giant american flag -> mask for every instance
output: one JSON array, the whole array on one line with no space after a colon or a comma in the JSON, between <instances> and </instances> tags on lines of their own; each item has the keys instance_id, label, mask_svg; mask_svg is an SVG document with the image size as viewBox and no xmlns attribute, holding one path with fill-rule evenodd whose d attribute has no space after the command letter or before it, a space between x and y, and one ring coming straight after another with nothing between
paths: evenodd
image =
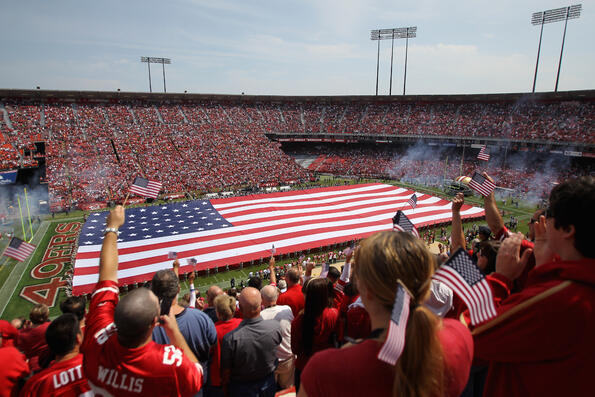
<instances>
[{"instance_id":1,"label":"giant american flag","mask_svg":"<svg viewBox=\"0 0 595 397\"><path fill-rule=\"evenodd\" d=\"M188 201L126 210L126 222L121 228L118 240L119 258L118 280L121 285L149 280L157 270L172 267L167 253L175 250L181 263L186 263L189 258L197 258L197 270L252 261L270 257L273 243L278 255L359 239L380 231L392 229L392 218L396 209L403 207L414 191L390 185L376 183L311 189L219 199ZM90 214L80 234L73 281L73 293L78 294L90 292L98 279L99 257L107 212ZM418 192L418 205L416 209L403 211L417 227L451 220L451 201ZM464 205L460 214L466 219L484 216L483 209ZM187 264L181 266L181 272L192 271L194 267Z\"/></svg>"}]
</instances>

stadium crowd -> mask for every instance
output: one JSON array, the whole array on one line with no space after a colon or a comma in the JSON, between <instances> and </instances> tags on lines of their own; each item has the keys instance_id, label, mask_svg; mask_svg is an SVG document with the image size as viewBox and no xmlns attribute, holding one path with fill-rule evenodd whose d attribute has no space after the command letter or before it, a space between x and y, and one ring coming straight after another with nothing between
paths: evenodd
<instances>
[{"instance_id":1,"label":"stadium crowd","mask_svg":"<svg viewBox=\"0 0 595 397\"><path fill-rule=\"evenodd\" d=\"M288 102L272 103L242 103L207 101L181 105L165 102L149 104L138 101L99 104L81 103L23 103L10 98L1 100L0 108L6 112L1 127L0 150L0 169L37 165L32 155L24 155L35 152L34 142L45 142L47 155L46 167L50 193L50 206L55 209L75 208L83 203L123 198L134 176L138 175L163 182L164 193L181 193L191 191L214 191L232 186L277 184L309 179L309 173L294 164L280 148L265 137L266 132L366 134L489 137L538 141L561 141L595 143L593 102L449 103L360 103L338 104ZM393 159L385 156L372 158L356 151L348 156L330 155L325 159L320 171L362 176L379 176L385 174L383 165ZM506 186L518 176L513 173L500 177Z\"/></svg>"},{"instance_id":2,"label":"stadium crowd","mask_svg":"<svg viewBox=\"0 0 595 397\"><path fill-rule=\"evenodd\" d=\"M0 376L0 395L42 396L129 395L271 396L294 385L298 396L533 396L588 395L592 387L590 376L594 372L595 294L595 252L591 241L595 210L595 178L588 176L563 181L551 190L547 207L537 211L530 220L528 238L507 229L492 193L483 197L487 226L473 227L479 237L468 244L459 214L465 198L460 194L453 198L451 244L438 255L431 254L424 242L412 233L389 231L376 233L360 242L359 247L322 257L304 258L281 269L272 256L267 270L252 275L244 288L233 285L226 293L217 284L209 288L204 301L194 289L194 273L184 275L190 282L190 294L180 298L179 262L174 261L172 269L158 271L146 288L134 288L119 297L117 229L125 223L125 209L118 205L107 217L97 284L87 307L84 297L70 297L59 305L64 314L49 322L47 305L34 305L28 320L0 321L0 359L4 363ZM466 305L467 299L435 277L435 272L458 266L460 255L472 257L472 265L491 291L482 309ZM475 322L473 318L488 305L494 306L494 317ZM314 263L324 261L320 276L313 275ZM329 264L344 258L341 270Z\"/></svg>"}]
</instances>

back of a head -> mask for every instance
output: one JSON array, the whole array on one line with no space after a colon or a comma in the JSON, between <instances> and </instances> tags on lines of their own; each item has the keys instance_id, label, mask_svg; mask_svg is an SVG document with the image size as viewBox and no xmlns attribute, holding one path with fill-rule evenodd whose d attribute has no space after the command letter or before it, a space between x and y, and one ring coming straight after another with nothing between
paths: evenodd
<instances>
[{"instance_id":1,"label":"back of a head","mask_svg":"<svg viewBox=\"0 0 595 397\"><path fill-rule=\"evenodd\" d=\"M410 309L406 331L407 338L403 352L396 364L393 395L398 396L443 395L444 386L442 356L442 348L437 334L439 319L421 303L427 301L431 285L431 277L434 271L435 261L422 240L404 232L387 231L374 234L363 241L355 255L354 277L357 281L360 292L364 287L390 315L393 306L399 279L413 295L410 300Z\"/></svg>"},{"instance_id":2,"label":"back of a head","mask_svg":"<svg viewBox=\"0 0 595 397\"><path fill-rule=\"evenodd\" d=\"M488 241L482 241L480 244L480 251L482 256L486 257L487 261L487 265L482 271L485 275L495 272L496 260L497 255L502 242L495 240L490 240Z\"/></svg>"},{"instance_id":3,"label":"back of a head","mask_svg":"<svg viewBox=\"0 0 595 397\"><path fill-rule=\"evenodd\" d=\"M248 286L260 290L262 286L262 281L260 277L258 276L252 276L254 277L250 277L248 281Z\"/></svg>"},{"instance_id":4,"label":"back of a head","mask_svg":"<svg viewBox=\"0 0 595 397\"><path fill-rule=\"evenodd\" d=\"M263 305L267 306L273 304L275 304L278 298L278 289L272 285L267 285L260 290L261 294Z\"/></svg>"},{"instance_id":5,"label":"back of a head","mask_svg":"<svg viewBox=\"0 0 595 397\"><path fill-rule=\"evenodd\" d=\"M86 298L83 296L71 296L65 300L60 303L60 309L63 314L70 313L74 314L77 318L79 322L83 319L85 315L86 303Z\"/></svg>"},{"instance_id":6,"label":"back of a head","mask_svg":"<svg viewBox=\"0 0 595 397\"><path fill-rule=\"evenodd\" d=\"M314 328L317 320L322 314L325 309L331 307L333 303L333 284L328 278L317 278L311 279L305 287L305 301L302 324L302 340L304 351L308 354L312 353L313 346Z\"/></svg>"},{"instance_id":7,"label":"back of a head","mask_svg":"<svg viewBox=\"0 0 595 397\"><path fill-rule=\"evenodd\" d=\"M213 302L217 316L221 321L226 321L230 319L234 316L236 308L236 299L225 294L221 294L216 297Z\"/></svg>"},{"instance_id":8,"label":"back of a head","mask_svg":"<svg viewBox=\"0 0 595 397\"><path fill-rule=\"evenodd\" d=\"M223 294L223 290L218 285L214 285L208 288L206 295L207 299L207 303L211 306L213 305L214 300L218 295Z\"/></svg>"},{"instance_id":9,"label":"back of a head","mask_svg":"<svg viewBox=\"0 0 595 397\"><path fill-rule=\"evenodd\" d=\"M152 280L151 285L151 289L156 296L160 299L166 299L170 300L174 299L179 292L179 281L176 275L173 270L169 269L164 269L156 272Z\"/></svg>"},{"instance_id":10,"label":"back of a head","mask_svg":"<svg viewBox=\"0 0 595 397\"><path fill-rule=\"evenodd\" d=\"M47 305L43 304L38 304L34 305L30 312L29 317L32 323L37 325L43 323L47 321L49 317L49 309Z\"/></svg>"},{"instance_id":11,"label":"back of a head","mask_svg":"<svg viewBox=\"0 0 595 397\"><path fill-rule=\"evenodd\" d=\"M155 317L159 316L160 309L157 297L149 290L145 288L139 288L134 290L122 298L116 307L114 315L114 321L116 325L118 334L118 339L123 346L131 348L136 347L144 342L150 334Z\"/></svg>"},{"instance_id":12,"label":"back of a head","mask_svg":"<svg viewBox=\"0 0 595 397\"><path fill-rule=\"evenodd\" d=\"M299 271L295 268L291 267L287 272L285 277L288 285L288 287L290 287L299 283L299 279L300 279L299 275Z\"/></svg>"},{"instance_id":13,"label":"back of a head","mask_svg":"<svg viewBox=\"0 0 595 397\"><path fill-rule=\"evenodd\" d=\"M328 279L333 283L334 283L338 281L341 275L341 272L336 268L332 266L329 269L327 276Z\"/></svg>"},{"instance_id":14,"label":"back of a head","mask_svg":"<svg viewBox=\"0 0 595 397\"><path fill-rule=\"evenodd\" d=\"M242 313L243 318L247 319L256 317L260 315L260 312L262 300L260 293L260 291L252 287L245 287L242 291L239 298L240 306Z\"/></svg>"},{"instance_id":15,"label":"back of a head","mask_svg":"<svg viewBox=\"0 0 595 397\"><path fill-rule=\"evenodd\" d=\"M546 212L546 216L554 219L554 224L557 229L562 229L567 230L569 226L573 225L575 229L574 240L574 248L582 255L588 258L595 258L595 246L591 241L592 232L591 231L592 226L595 222L595 210L593 206L595 202L595 177L591 176L582 177L568 180L558 185L552 189L549 199L549 206Z\"/></svg>"},{"instance_id":16,"label":"back of a head","mask_svg":"<svg viewBox=\"0 0 595 397\"><path fill-rule=\"evenodd\" d=\"M46 341L51 351L57 356L63 356L73 351L77 342L77 336L80 332L79 322L75 314L71 313L67 313L60 316L50 323L45 334Z\"/></svg>"}]
</instances>

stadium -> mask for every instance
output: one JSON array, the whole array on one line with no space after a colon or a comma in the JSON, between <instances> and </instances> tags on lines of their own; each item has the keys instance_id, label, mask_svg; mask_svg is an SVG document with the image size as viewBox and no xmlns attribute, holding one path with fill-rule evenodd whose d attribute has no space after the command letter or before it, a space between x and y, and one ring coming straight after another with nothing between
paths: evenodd
<instances>
[{"instance_id":1,"label":"stadium","mask_svg":"<svg viewBox=\"0 0 595 397\"><path fill-rule=\"evenodd\" d=\"M559 91L555 92L407 95L246 95L75 90L0 89L0 252L0 313L2 320L25 322L34 308L43 305L50 309L46 320L61 316L61 302L73 297L85 297L91 303L106 261L104 239L116 206L126 208L126 222L116 230L116 300L134 294L143 287L153 288L154 277L178 262L179 297L207 294L216 286L241 301L241 288L258 285L286 286L293 268L307 269L308 278L338 270L342 280L354 248L383 231L410 231L416 235L430 253L448 264L459 240L477 261L482 228L487 229L491 240L504 243L509 232L521 232L527 240L535 238L535 211L550 209L550 191L577 177L595 177L595 89ZM481 322L468 301L452 289L450 314L472 329ZM530 269L508 284L519 294ZM214 305L199 298L190 305L206 309ZM281 393L295 393L297 388L285 387L275 378ZM506 231L492 230L496 217ZM399 279L407 296L416 297ZM468 383L464 396L481 395L470 391ZM463 202L455 214L453 202ZM130 389L112 382L115 389ZM348 306L356 304L357 292ZM165 60L162 64L165 91Z\"/></svg>"}]
</instances>

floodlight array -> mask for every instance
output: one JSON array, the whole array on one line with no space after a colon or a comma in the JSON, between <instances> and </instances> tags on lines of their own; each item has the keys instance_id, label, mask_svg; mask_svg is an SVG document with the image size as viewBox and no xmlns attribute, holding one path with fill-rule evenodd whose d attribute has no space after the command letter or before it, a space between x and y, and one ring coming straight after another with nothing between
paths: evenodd
<instances>
[{"instance_id":1,"label":"floodlight array","mask_svg":"<svg viewBox=\"0 0 595 397\"><path fill-rule=\"evenodd\" d=\"M582 10L582 4L577 4L571 6L554 9L538 12L532 14L531 21L532 25L539 25L543 24L556 22L561 21L567 19L575 19L579 18Z\"/></svg>"},{"instance_id":2,"label":"floodlight array","mask_svg":"<svg viewBox=\"0 0 595 397\"><path fill-rule=\"evenodd\" d=\"M167 58L155 57L141 57L141 62L150 63L167 64L171 64L171 59Z\"/></svg>"},{"instance_id":3,"label":"floodlight array","mask_svg":"<svg viewBox=\"0 0 595 397\"><path fill-rule=\"evenodd\" d=\"M411 27L406 27L390 29L380 29L371 31L370 39L373 40L399 39L406 38L412 38L416 37L417 26Z\"/></svg>"}]
</instances>

